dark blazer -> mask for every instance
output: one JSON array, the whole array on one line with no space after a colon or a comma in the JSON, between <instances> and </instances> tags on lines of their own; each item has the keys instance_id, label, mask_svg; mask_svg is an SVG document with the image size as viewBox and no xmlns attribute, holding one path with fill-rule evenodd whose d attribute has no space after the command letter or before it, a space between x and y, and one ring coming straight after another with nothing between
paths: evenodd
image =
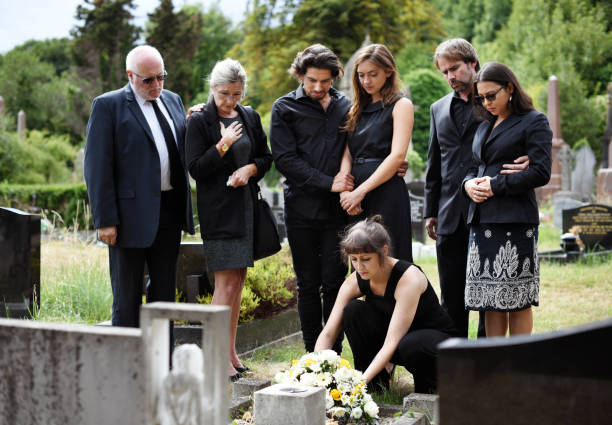
<instances>
[{"instance_id":1,"label":"dark blazer","mask_svg":"<svg viewBox=\"0 0 612 425\"><path fill-rule=\"evenodd\" d=\"M159 155L149 126L135 98L129 83L121 89L106 93L94 99L91 113L87 128L87 138L85 152L84 172L95 228L116 225L118 231L117 246L125 248L143 248L151 246L157 233L159 221L161 194L161 175ZM185 110L180 97L174 93L164 89L160 97L172 119L176 132L178 149L184 167ZM194 233L190 190L187 183L184 188L177 189L187 191L182 230ZM185 171L185 181L189 182Z\"/></svg>"},{"instance_id":2,"label":"dark blazer","mask_svg":"<svg viewBox=\"0 0 612 425\"><path fill-rule=\"evenodd\" d=\"M482 223L539 223L538 209L534 188L548 184L551 175L552 155L552 133L546 116L534 110L521 115L512 114L491 130L493 122L483 122L479 127L474 138L473 149L473 165L468 172L462 185L468 180L475 177L490 176L493 196L479 205L470 200L468 218L468 223L474 221L475 214L478 209L478 221ZM528 155L530 160L529 168L516 174L505 175L499 174L504 163L511 163L516 158L523 155Z\"/></svg>"},{"instance_id":3,"label":"dark blazer","mask_svg":"<svg viewBox=\"0 0 612 425\"><path fill-rule=\"evenodd\" d=\"M437 233L443 235L452 234L457 228L461 220L467 218L468 202L461 192L461 184L472 161L472 134L477 124L472 116L462 132L458 130L451 115L451 106L454 93L452 92L433 103L430 109L430 133L425 186L425 217L437 217Z\"/></svg>"},{"instance_id":4,"label":"dark blazer","mask_svg":"<svg viewBox=\"0 0 612 425\"><path fill-rule=\"evenodd\" d=\"M244 193L245 187L232 188L226 185L228 178L237 168L234 164L233 152L231 148L222 158L215 147L221 138L220 121L215 103L212 99L202 111L192 114L188 122L186 138L186 159L189 172L196 181L198 214L202 239L224 239L242 237L246 233ZM256 199L258 189L257 183L271 167L272 157L267 144L267 138L257 112L248 106L237 105L236 109L240 116L252 145L249 161L257 166L257 175L249 180L252 196Z\"/></svg>"}]
</instances>

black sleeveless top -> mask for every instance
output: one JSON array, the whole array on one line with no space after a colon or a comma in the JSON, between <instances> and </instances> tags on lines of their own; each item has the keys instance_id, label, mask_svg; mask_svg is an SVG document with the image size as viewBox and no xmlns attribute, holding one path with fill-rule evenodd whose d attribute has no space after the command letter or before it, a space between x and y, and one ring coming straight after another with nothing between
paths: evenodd
<instances>
[{"instance_id":1,"label":"black sleeveless top","mask_svg":"<svg viewBox=\"0 0 612 425\"><path fill-rule=\"evenodd\" d=\"M446 311L441 307L437 296L429 281L427 281L427 289L421 294L413 320L408 332L423 329L435 329L446 333L450 335L456 335L456 331L452 321ZM356 273L357 278L360 291L364 294L367 302L390 322L394 309L396 301L394 295L398 282L404 273L410 266L415 264L399 259L393 267L383 296L374 294L371 290L369 280L364 280ZM419 266L415 265L420 270L422 271Z\"/></svg>"}]
</instances>

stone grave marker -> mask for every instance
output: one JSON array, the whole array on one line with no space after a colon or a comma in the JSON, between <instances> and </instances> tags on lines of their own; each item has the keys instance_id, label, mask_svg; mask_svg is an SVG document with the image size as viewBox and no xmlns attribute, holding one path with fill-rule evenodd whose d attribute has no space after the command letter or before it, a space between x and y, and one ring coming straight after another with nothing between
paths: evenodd
<instances>
[{"instance_id":1,"label":"stone grave marker","mask_svg":"<svg viewBox=\"0 0 612 425\"><path fill-rule=\"evenodd\" d=\"M26 137L26 115L25 111L21 110L18 112L17 131L18 135L21 139Z\"/></svg>"},{"instance_id":2,"label":"stone grave marker","mask_svg":"<svg viewBox=\"0 0 612 425\"><path fill-rule=\"evenodd\" d=\"M612 405L609 398L612 393L612 368L609 363L612 358L612 318L564 330L542 334L513 336L509 338L498 337L474 340L452 338L439 345L438 372L440 403L440 424L466 425L483 424L508 425L561 424L600 424L609 423L612 416Z\"/></svg>"},{"instance_id":3,"label":"stone grave marker","mask_svg":"<svg viewBox=\"0 0 612 425\"><path fill-rule=\"evenodd\" d=\"M276 384L258 391L254 392L254 425L325 425L326 418L325 413L325 388L302 386L303 385Z\"/></svg>"},{"instance_id":4,"label":"stone grave marker","mask_svg":"<svg viewBox=\"0 0 612 425\"><path fill-rule=\"evenodd\" d=\"M562 229L563 225L563 211L569 209L580 207L588 204L568 196L562 196L556 195L562 192L557 192L557 194L553 196L553 223L557 229Z\"/></svg>"},{"instance_id":5,"label":"stone grave marker","mask_svg":"<svg viewBox=\"0 0 612 425\"><path fill-rule=\"evenodd\" d=\"M574 233L572 230L578 233L587 250L601 248L608 249L612 249L612 207L606 205L590 204L578 208L566 209L563 212L563 233L569 232Z\"/></svg>"},{"instance_id":6,"label":"stone grave marker","mask_svg":"<svg viewBox=\"0 0 612 425\"><path fill-rule=\"evenodd\" d=\"M596 164L596 158L591 148L585 145L580 148L576 154L575 167L571 174L571 191L580 195L581 199L588 202L592 201L595 181L594 168Z\"/></svg>"},{"instance_id":7,"label":"stone grave marker","mask_svg":"<svg viewBox=\"0 0 612 425\"><path fill-rule=\"evenodd\" d=\"M4 117L5 115L5 102L2 96L0 96L0 117Z\"/></svg>"},{"instance_id":8,"label":"stone grave marker","mask_svg":"<svg viewBox=\"0 0 612 425\"><path fill-rule=\"evenodd\" d=\"M426 234L425 229L424 206L425 201L424 194L424 182L420 181L414 181L406 184L409 193L411 210L412 237L421 243L425 243L425 238Z\"/></svg>"},{"instance_id":9,"label":"stone grave marker","mask_svg":"<svg viewBox=\"0 0 612 425\"><path fill-rule=\"evenodd\" d=\"M24 318L31 317L35 303L37 309L40 305L40 215L30 214L16 209L0 207L0 317Z\"/></svg>"}]
</instances>

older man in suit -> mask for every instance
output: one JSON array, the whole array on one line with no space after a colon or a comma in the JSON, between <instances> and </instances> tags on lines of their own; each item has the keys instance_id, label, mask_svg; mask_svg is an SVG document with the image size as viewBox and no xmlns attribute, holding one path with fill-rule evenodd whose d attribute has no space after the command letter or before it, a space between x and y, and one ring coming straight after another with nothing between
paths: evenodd
<instances>
[{"instance_id":1,"label":"older man in suit","mask_svg":"<svg viewBox=\"0 0 612 425\"><path fill-rule=\"evenodd\" d=\"M147 301L174 301L175 295L176 267L182 230L193 233L193 220L188 178L184 165L185 112L180 96L162 88L166 74L161 54L152 46L138 46L128 53L126 60L126 72L130 82L121 89L106 93L94 99L87 129L84 172L94 223L99 239L109 245L109 260L113 301L112 322L114 326L138 327L139 323L139 308L141 303L144 266L145 261L149 270L150 284L147 291Z\"/></svg>"},{"instance_id":2,"label":"older man in suit","mask_svg":"<svg viewBox=\"0 0 612 425\"><path fill-rule=\"evenodd\" d=\"M452 92L435 102L430 109L430 134L425 187L425 206L426 228L429 236L436 241L436 245L442 304L451 316L460 335L467 337L469 313L465 308L464 297L469 231L466 222L469 203L469 199L462 194L461 184L472 161L472 142L479 123L473 116L472 94L474 78L480 67L476 51L468 41L458 38L445 41L438 46L434 55L434 63L452 88ZM523 156L515 160L513 164L505 164L503 173L509 174L518 172L528 168L530 158ZM485 336L483 313L481 314L478 335Z\"/></svg>"}]
</instances>

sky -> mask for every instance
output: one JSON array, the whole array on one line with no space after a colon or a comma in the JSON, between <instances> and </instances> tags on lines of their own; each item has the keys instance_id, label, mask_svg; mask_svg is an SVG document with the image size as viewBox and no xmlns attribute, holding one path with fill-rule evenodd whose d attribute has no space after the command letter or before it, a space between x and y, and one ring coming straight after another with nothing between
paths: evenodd
<instances>
[{"instance_id":1,"label":"sky","mask_svg":"<svg viewBox=\"0 0 612 425\"><path fill-rule=\"evenodd\" d=\"M71 29L79 23L74 19L77 5L85 3L81 0L0 0L0 54L4 54L14 47L32 39L41 40L52 38L69 37ZM184 4L201 4L206 8L216 3L224 14L231 18L235 24L243 20L246 9L247 0L173 0L176 9ZM143 27L148 15L159 5L160 0L135 0L136 9L132 11L137 25Z\"/></svg>"}]
</instances>

